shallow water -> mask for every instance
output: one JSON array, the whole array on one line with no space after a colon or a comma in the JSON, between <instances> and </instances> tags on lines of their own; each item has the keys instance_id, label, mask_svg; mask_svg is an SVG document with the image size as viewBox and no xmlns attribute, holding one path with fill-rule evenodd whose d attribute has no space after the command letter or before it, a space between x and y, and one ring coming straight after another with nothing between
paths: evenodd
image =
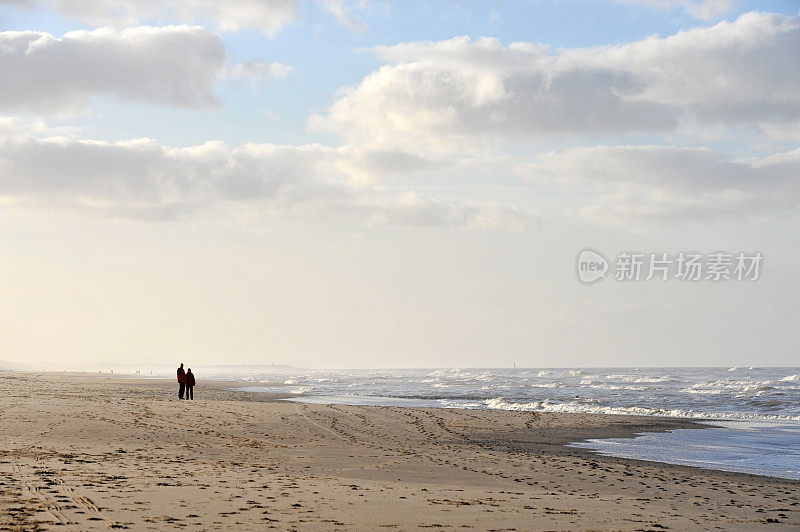
<instances>
[{"instance_id":1,"label":"shallow water","mask_svg":"<svg viewBox=\"0 0 800 532\"><path fill-rule=\"evenodd\" d=\"M780 422L729 421L723 422L724 426L704 430L682 429L665 433L646 433L633 438L600 439L574 443L574 447L590 449L604 455L640 459L730 471L758 474L800 480L800 450L797 445L800 440L800 423Z\"/></svg>"}]
</instances>

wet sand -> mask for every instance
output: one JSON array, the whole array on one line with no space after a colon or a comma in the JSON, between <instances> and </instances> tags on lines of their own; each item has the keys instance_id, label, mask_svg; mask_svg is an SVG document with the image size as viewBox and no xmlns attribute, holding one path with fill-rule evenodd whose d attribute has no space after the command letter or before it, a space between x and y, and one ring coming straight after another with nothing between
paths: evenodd
<instances>
[{"instance_id":1,"label":"wet sand","mask_svg":"<svg viewBox=\"0 0 800 532\"><path fill-rule=\"evenodd\" d=\"M601 456L563 445L582 438L625 437L635 433L697 426L683 420L644 417L299 404L277 401L277 397L224 390L225 383L199 383L193 402L177 400L177 385L170 381L133 379L107 375L0 373L0 529L22 530L167 529L363 529L464 528L503 530L661 530L665 529L800 530L800 482Z\"/></svg>"}]
</instances>

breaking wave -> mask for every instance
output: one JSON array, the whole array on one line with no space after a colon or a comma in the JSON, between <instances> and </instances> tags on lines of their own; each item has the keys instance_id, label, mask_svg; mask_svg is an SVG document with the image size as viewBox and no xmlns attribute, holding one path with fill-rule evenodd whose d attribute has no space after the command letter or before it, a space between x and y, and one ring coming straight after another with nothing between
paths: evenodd
<instances>
[{"instance_id":1,"label":"breaking wave","mask_svg":"<svg viewBox=\"0 0 800 532\"><path fill-rule=\"evenodd\" d=\"M800 415L794 416L759 414L750 414L715 412L705 412L682 409L666 409L634 406L626 407L618 407L595 405L574 402L568 403L553 403L546 401L536 401L525 403L509 402L502 398L497 398L484 401L487 408L504 410L563 413L619 415L636 415L701 419L740 420L765 420L800 421Z\"/></svg>"},{"instance_id":2,"label":"breaking wave","mask_svg":"<svg viewBox=\"0 0 800 532\"><path fill-rule=\"evenodd\" d=\"M391 403L398 400L412 400L419 404L456 408L480 408L611 414L632 414L717 419L800 419L800 368L655 368L574 369L566 368L494 369L445 368L439 369L359 370L302 370L291 368L241 376L241 380L265 384L260 390L311 398L324 403L326 397L354 397L369 398L370 404Z\"/></svg>"}]
</instances>

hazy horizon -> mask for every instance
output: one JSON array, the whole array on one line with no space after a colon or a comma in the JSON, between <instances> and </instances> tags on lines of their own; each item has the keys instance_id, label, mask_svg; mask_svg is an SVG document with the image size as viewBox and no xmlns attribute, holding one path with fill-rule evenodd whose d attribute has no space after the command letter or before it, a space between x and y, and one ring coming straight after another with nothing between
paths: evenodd
<instances>
[{"instance_id":1,"label":"hazy horizon","mask_svg":"<svg viewBox=\"0 0 800 532\"><path fill-rule=\"evenodd\" d=\"M172 374L179 364L207 370L219 370L225 368L245 368L284 369L332 371L350 371L435 370L569 370L615 369L627 369L632 370L643 369L652 370L665 369L716 369L733 371L741 369L756 370L788 369L792 370L800 368L799 366L764 365L756 366L708 366L696 365L674 366L658 366L642 364L635 366L474 366L400 366L370 367L320 366L310 367L276 363L272 364L194 364L190 362L180 362L184 359L176 359L175 363L130 362L116 363L49 363L37 367L36 363L13 362L0 360L0 371L49 372L91 372L114 370L124 370L123 375L135 374L124 371L165 371L172 379Z\"/></svg>"}]
</instances>

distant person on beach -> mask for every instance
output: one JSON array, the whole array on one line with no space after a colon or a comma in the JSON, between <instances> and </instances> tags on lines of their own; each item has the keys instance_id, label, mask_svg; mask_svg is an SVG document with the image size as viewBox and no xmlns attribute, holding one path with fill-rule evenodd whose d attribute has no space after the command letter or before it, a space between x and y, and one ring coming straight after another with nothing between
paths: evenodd
<instances>
[{"instance_id":1,"label":"distant person on beach","mask_svg":"<svg viewBox=\"0 0 800 532\"><path fill-rule=\"evenodd\" d=\"M186 373L185 377L186 393L186 400L193 400L193 388L195 385L195 378L192 372L191 368L189 368Z\"/></svg>"},{"instance_id":2,"label":"distant person on beach","mask_svg":"<svg viewBox=\"0 0 800 532\"><path fill-rule=\"evenodd\" d=\"M177 378L179 385L179 399L184 399L184 393L186 380L186 376L185 372L183 368L183 363L181 363L177 371Z\"/></svg>"}]
</instances>

